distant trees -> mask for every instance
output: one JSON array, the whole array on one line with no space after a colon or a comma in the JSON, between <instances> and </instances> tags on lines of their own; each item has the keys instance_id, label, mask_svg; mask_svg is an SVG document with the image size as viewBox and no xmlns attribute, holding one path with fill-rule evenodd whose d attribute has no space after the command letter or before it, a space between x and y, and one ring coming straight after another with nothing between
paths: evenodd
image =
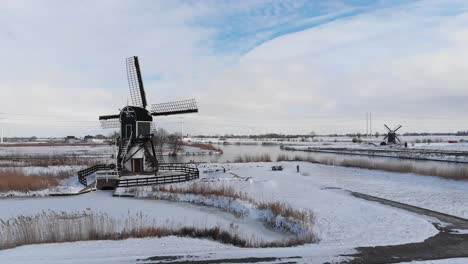
<instances>
[{"instance_id":1,"label":"distant trees","mask_svg":"<svg viewBox=\"0 0 468 264\"><path fill-rule=\"evenodd\" d=\"M167 142L168 137L169 133L164 129L162 128L160 128L153 131L153 142L155 146L162 148Z\"/></svg>"},{"instance_id":2,"label":"distant trees","mask_svg":"<svg viewBox=\"0 0 468 264\"><path fill-rule=\"evenodd\" d=\"M181 135L180 133L175 133L171 134L166 131L165 129L161 128L160 128L155 131L153 131L154 136L153 137L153 142L156 148L158 148L162 150L165 145L169 150L171 155L177 155L177 153L181 148L182 144Z\"/></svg>"},{"instance_id":3,"label":"distant trees","mask_svg":"<svg viewBox=\"0 0 468 264\"><path fill-rule=\"evenodd\" d=\"M109 140L110 139L114 139L114 140L120 137L120 133L118 131L114 131L108 135Z\"/></svg>"},{"instance_id":4,"label":"distant trees","mask_svg":"<svg viewBox=\"0 0 468 264\"><path fill-rule=\"evenodd\" d=\"M178 152L182 145L181 134L179 133L173 133L175 134L170 134L167 138L167 143L172 154L172 155L176 156Z\"/></svg>"}]
</instances>

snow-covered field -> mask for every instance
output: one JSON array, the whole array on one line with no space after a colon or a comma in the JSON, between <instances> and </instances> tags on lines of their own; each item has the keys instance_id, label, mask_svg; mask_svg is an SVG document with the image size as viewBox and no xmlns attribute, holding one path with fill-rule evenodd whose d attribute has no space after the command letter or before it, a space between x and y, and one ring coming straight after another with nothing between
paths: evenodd
<instances>
[{"instance_id":1,"label":"snow-covered field","mask_svg":"<svg viewBox=\"0 0 468 264\"><path fill-rule=\"evenodd\" d=\"M286 259L276 262L287 262L286 257L300 256L296 263L320 263L343 259L340 255L353 253L356 247L403 244L422 241L438 233L427 217L353 197L348 191L359 192L461 217L468 218L468 182L447 180L442 178L322 165L302 162L274 162L276 163L212 164L200 165L201 176L200 183L216 186L229 186L259 201L279 201L287 203L296 209L309 209L315 216L314 231L320 242L291 248L257 249L244 249L207 240L171 237L117 241L95 241L24 246L0 251L0 263L133 263L137 260L159 255L185 256L181 260L189 258L193 260L252 257L274 257ZM0 220L4 221L22 215L34 215L45 210L73 212L93 211L121 219L142 212L150 220L162 226L179 227L183 226L206 227L220 226L225 229L234 229L243 237L268 241L276 241L285 238L286 234L268 228L255 218L240 218L216 208L179 202L112 197L111 193L99 191L77 196L64 197L20 198L0 199ZM63 181L58 188L37 193L43 195L59 192L75 193L83 188L75 177ZM41 173L68 168L69 167L25 167L21 169L28 173ZM104 153L109 149L92 147L79 155ZM74 148L62 147L56 153L75 155ZM437 261L419 263L466 263L461 260ZM283 165L284 171L271 171L271 165ZM45 154L52 152L26 149L26 153ZM440 143L439 149L454 145ZM295 172L298 164L301 172Z\"/></svg>"},{"instance_id":2,"label":"snow-covered field","mask_svg":"<svg viewBox=\"0 0 468 264\"><path fill-rule=\"evenodd\" d=\"M206 244L205 251L191 247L180 247L192 239L182 238L169 238L98 242L84 242L55 245L37 245L5 250L0 253L0 260L9 260L25 252L31 252L32 259L40 260L42 250L78 248L77 252L84 252L87 248L107 245L117 251L119 247L134 248L142 244L130 258L121 252L115 252L115 260L127 263L137 258L163 254L196 254L206 257L206 250L219 256L232 257L259 255L282 256L300 255L304 257L304 263L322 263L315 260L333 260L336 256L352 252L354 247L399 244L421 241L436 234L437 230L424 217L404 211L352 197L346 190L356 191L464 217L468 217L468 183L453 181L432 177L374 171L321 165L308 163L282 162L285 171L272 172L269 163L235 164L223 164L227 172L214 172L212 165L204 165L200 168L207 184L229 185L260 200L283 201L298 209L305 208L312 210L316 217L315 230L320 240L319 244L311 244L293 248L275 249L240 249L204 240L198 241L202 246ZM122 217L130 212L136 213L141 211L162 224L205 226L220 225L228 229L234 223L243 235L254 235L266 240L279 238L283 235L266 228L259 222L236 217L213 208L161 201L111 197L109 192L96 192L80 196L32 199L8 199L0 200L0 218L4 220L21 214L26 215L48 210L63 211L79 211L90 210L108 213L116 217ZM74 263L75 252L68 254L70 262L66 262L65 254L53 254L49 263L53 263L53 259L62 263ZM92 251L98 264L105 259L107 253ZM151 243L166 245L151 251ZM28 259L23 257L12 263L22 263ZM300 166L301 173L296 173L296 165ZM172 242L174 246L166 246Z\"/></svg>"}]
</instances>

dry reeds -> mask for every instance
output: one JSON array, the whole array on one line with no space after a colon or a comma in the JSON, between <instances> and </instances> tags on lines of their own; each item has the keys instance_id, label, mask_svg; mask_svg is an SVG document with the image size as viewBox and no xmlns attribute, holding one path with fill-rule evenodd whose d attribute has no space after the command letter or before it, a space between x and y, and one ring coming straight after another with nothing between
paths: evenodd
<instances>
[{"instance_id":1,"label":"dry reeds","mask_svg":"<svg viewBox=\"0 0 468 264\"><path fill-rule=\"evenodd\" d=\"M52 243L70 242L96 240L119 240L131 238L139 238L173 236L210 239L215 241L240 247L288 247L304 244L305 237L279 241L267 242L259 241L252 238L248 240L241 238L235 229L224 230L217 226L209 228L200 228L187 226L183 227L174 228L167 226L159 226L154 222L149 221L146 216L141 213L134 215L128 215L125 217L113 218L104 213L96 213L89 211L74 213L65 212L43 211L44 212L31 216L18 216L5 221L0 220L0 250L31 244Z\"/></svg>"},{"instance_id":2,"label":"dry reeds","mask_svg":"<svg viewBox=\"0 0 468 264\"><path fill-rule=\"evenodd\" d=\"M227 231L223 230L219 227L206 228L184 227L175 229L170 227L157 226L154 222L149 221L142 213L121 218L113 218L104 213L95 213L88 211L77 213L47 211L43 211L42 213L31 216L19 216L6 221L0 220L0 250L30 244L53 243L98 240L118 240L130 238L160 237L173 235L175 236L199 238L207 238L224 243L242 247L256 246L255 242L251 242L241 239L238 234L233 231Z\"/></svg>"},{"instance_id":3,"label":"dry reeds","mask_svg":"<svg viewBox=\"0 0 468 264\"><path fill-rule=\"evenodd\" d=\"M249 155L249 154L241 156L242 155L237 156L234 160L233 162L236 163L241 163L260 162L271 162L272 160L270 155L265 153L266 154L254 155Z\"/></svg>"},{"instance_id":4,"label":"dry reeds","mask_svg":"<svg viewBox=\"0 0 468 264\"><path fill-rule=\"evenodd\" d=\"M204 150L215 151L221 153L219 154L223 154L223 151L219 148L214 147L212 144L196 143L186 143L183 145L187 146L196 147Z\"/></svg>"},{"instance_id":5,"label":"dry reeds","mask_svg":"<svg viewBox=\"0 0 468 264\"><path fill-rule=\"evenodd\" d=\"M43 190L55 187L59 184L60 180L71 176L72 174L68 172L63 172L62 174L56 173L38 173L30 175L19 169L4 169L0 171L0 192L16 191L21 192L26 192Z\"/></svg>"},{"instance_id":6,"label":"dry reeds","mask_svg":"<svg viewBox=\"0 0 468 264\"><path fill-rule=\"evenodd\" d=\"M218 185L209 185L202 183L195 182L184 186L171 185L167 186L167 185L154 186L153 191L165 192L177 194L192 194L210 197L223 197L235 200L239 200L247 202L255 206L259 210L270 210L274 217L279 216L289 218L299 222L300 223L306 225L310 224L314 219L313 213L307 210L298 210L283 202L258 201L251 197L246 192L236 191L232 186Z\"/></svg>"},{"instance_id":7,"label":"dry reeds","mask_svg":"<svg viewBox=\"0 0 468 264\"><path fill-rule=\"evenodd\" d=\"M14 155L8 154L10 155L2 155L3 162L0 163L0 167L24 167L33 166L38 167L61 166L92 166L107 160L106 158L98 157L85 157L75 154L67 156L59 155L29 155L21 154L21 158Z\"/></svg>"}]
</instances>

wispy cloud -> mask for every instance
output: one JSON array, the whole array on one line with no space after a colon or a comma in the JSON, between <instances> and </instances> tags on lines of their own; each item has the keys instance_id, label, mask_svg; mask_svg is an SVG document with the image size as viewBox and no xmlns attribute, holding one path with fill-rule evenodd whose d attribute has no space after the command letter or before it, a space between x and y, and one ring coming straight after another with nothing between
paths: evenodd
<instances>
[{"instance_id":1,"label":"wispy cloud","mask_svg":"<svg viewBox=\"0 0 468 264\"><path fill-rule=\"evenodd\" d=\"M123 58L133 55L140 56L146 89L152 103L196 96L200 105L200 114L184 117L187 132L196 133L254 133L275 131L295 133L313 130L321 133L357 131L363 127L364 112L373 111L376 119L375 124L386 122L403 123L408 130L447 130L466 129L461 121L468 109L463 99L468 97L466 86L468 66L467 24L468 4L464 1L258 1L101 1L64 2L60 1L19 1L3 2L0 8L0 55L4 62L0 66L1 112L25 114L38 113L48 116L46 124L38 118L11 115L11 134L24 135L40 134L45 135L81 134L101 132L96 121L98 115L114 113L126 103L128 96ZM160 124L176 130L180 118L160 118Z\"/></svg>"}]
</instances>

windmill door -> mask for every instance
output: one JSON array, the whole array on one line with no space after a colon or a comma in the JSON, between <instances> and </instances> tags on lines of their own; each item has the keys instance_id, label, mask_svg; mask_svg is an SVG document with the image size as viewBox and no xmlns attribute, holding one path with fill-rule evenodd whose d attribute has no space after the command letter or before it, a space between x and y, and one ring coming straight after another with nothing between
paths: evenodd
<instances>
[{"instance_id":1,"label":"windmill door","mask_svg":"<svg viewBox=\"0 0 468 264\"><path fill-rule=\"evenodd\" d=\"M130 137L132 133L132 125L127 124L125 127L125 138L130 138Z\"/></svg>"},{"instance_id":2,"label":"windmill door","mask_svg":"<svg viewBox=\"0 0 468 264\"><path fill-rule=\"evenodd\" d=\"M132 172L142 172L143 170L143 159L141 158L135 158L133 159L132 160Z\"/></svg>"}]
</instances>

